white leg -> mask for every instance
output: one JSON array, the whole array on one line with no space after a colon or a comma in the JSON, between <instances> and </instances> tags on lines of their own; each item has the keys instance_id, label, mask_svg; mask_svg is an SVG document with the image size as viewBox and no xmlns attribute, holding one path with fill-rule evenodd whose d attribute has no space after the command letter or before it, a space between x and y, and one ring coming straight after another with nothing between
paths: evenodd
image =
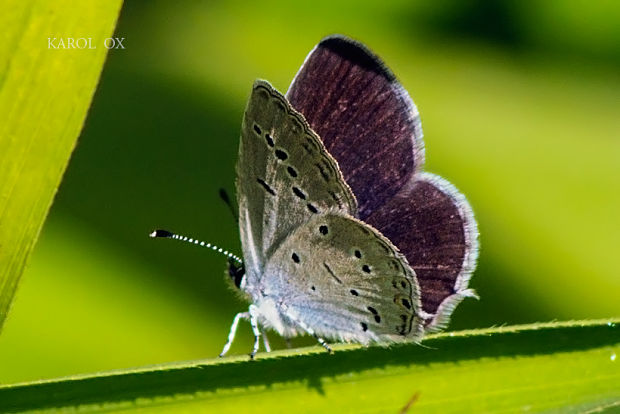
<instances>
[{"instance_id":1,"label":"white leg","mask_svg":"<svg viewBox=\"0 0 620 414\"><path fill-rule=\"evenodd\" d=\"M280 305L285 312L286 316L308 334L313 336L330 354L332 350L325 340L317 335L312 328L308 326L302 321L298 319L293 315L292 316L290 312L286 312L287 308L284 304Z\"/></svg>"},{"instance_id":2,"label":"white leg","mask_svg":"<svg viewBox=\"0 0 620 414\"><path fill-rule=\"evenodd\" d=\"M250 355L250 358L253 359L259 349L260 342L260 338L261 334L258 325L257 310L256 306L252 304L249 307L250 322L255 338L255 340L252 352Z\"/></svg>"},{"instance_id":3,"label":"white leg","mask_svg":"<svg viewBox=\"0 0 620 414\"><path fill-rule=\"evenodd\" d=\"M263 340L263 342L265 349L266 352L271 352L271 350L270 345L266 334L264 331L262 332L261 333Z\"/></svg>"},{"instance_id":4,"label":"white leg","mask_svg":"<svg viewBox=\"0 0 620 414\"><path fill-rule=\"evenodd\" d=\"M231 326L227 341L223 348L223 349L219 356L222 357L228 352L233 341L235 336L238 325L240 319L250 319L250 312L241 312L236 314L236 315Z\"/></svg>"}]
</instances>

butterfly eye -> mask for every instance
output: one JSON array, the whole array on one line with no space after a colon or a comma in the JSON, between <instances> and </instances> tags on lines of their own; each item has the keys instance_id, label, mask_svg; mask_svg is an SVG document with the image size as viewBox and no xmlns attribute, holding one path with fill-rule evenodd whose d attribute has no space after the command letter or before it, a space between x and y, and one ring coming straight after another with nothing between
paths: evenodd
<instances>
[{"instance_id":1,"label":"butterfly eye","mask_svg":"<svg viewBox=\"0 0 620 414\"><path fill-rule=\"evenodd\" d=\"M245 269L243 264L239 265L232 260L229 260L228 265L228 272L229 276L237 288L240 288L243 279L245 275Z\"/></svg>"}]
</instances>

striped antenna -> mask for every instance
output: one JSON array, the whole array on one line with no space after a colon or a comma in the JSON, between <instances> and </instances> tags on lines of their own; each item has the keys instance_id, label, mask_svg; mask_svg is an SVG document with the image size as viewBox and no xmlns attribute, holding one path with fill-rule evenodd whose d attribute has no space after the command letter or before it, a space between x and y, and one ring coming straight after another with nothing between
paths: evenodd
<instances>
[{"instance_id":1,"label":"striped antenna","mask_svg":"<svg viewBox=\"0 0 620 414\"><path fill-rule=\"evenodd\" d=\"M156 229L148 235L153 238L170 238L186 242L208 248L219 253L223 254L228 258L233 260L239 264L243 264L243 261L237 256L231 253L230 252L210 243L206 243L206 242L173 233L166 230Z\"/></svg>"}]
</instances>

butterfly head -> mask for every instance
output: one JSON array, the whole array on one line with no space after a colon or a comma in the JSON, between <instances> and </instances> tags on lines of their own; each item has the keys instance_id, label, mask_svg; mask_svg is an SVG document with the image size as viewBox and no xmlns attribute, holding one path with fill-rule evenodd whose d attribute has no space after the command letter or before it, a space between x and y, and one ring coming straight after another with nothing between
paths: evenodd
<instances>
[{"instance_id":1,"label":"butterfly head","mask_svg":"<svg viewBox=\"0 0 620 414\"><path fill-rule=\"evenodd\" d=\"M245 273L245 269L243 264L238 262L231 258L229 258L228 263L228 274L235 287L241 290L245 287L246 282Z\"/></svg>"}]
</instances>

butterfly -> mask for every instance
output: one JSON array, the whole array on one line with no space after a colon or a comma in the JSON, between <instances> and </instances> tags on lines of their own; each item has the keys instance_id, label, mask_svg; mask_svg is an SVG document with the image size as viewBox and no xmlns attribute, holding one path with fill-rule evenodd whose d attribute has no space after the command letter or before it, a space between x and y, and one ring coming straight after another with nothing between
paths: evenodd
<instances>
[{"instance_id":1,"label":"butterfly","mask_svg":"<svg viewBox=\"0 0 620 414\"><path fill-rule=\"evenodd\" d=\"M249 320L255 337L251 358L258 352L262 335L265 349L271 350L263 330L270 329L287 338L309 333L330 352L328 341L366 343L419 342L425 334L445 328L455 307L466 297L478 297L468 286L478 255L478 232L472 209L464 196L447 180L423 170L425 155L419 112L410 97L387 66L362 43L337 35L323 38L309 54L284 96L263 79L255 81L244 113L236 173L238 220L244 261L225 251L229 258L229 274L233 283L251 302L247 311L236 314L220 357L228 353L241 319ZM151 233L155 237L188 238L160 230Z\"/></svg>"},{"instance_id":2,"label":"butterfly","mask_svg":"<svg viewBox=\"0 0 620 414\"><path fill-rule=\"evenodd\" d=\"M464 196L444 178L422 171L425 155L419 114L411 98L384 63L363 44L342 36L329 36L320 41L307 57L284 96L263 79L254 83L242 123L236 182L240 232L244 259L243 266L231 266L230 274L236 286L250 297L249 311L237 314L221 356L228 352L240 319L249 319L256 338L251 356L258 352L261 329L270 328L286 338L309 333L329 350L328 340L366 344L421 340L424 334L445 328L454 309L463 298L477 296L467 287L478 257L478 230L471 208Z\"/></svg>"}]
</instances>

